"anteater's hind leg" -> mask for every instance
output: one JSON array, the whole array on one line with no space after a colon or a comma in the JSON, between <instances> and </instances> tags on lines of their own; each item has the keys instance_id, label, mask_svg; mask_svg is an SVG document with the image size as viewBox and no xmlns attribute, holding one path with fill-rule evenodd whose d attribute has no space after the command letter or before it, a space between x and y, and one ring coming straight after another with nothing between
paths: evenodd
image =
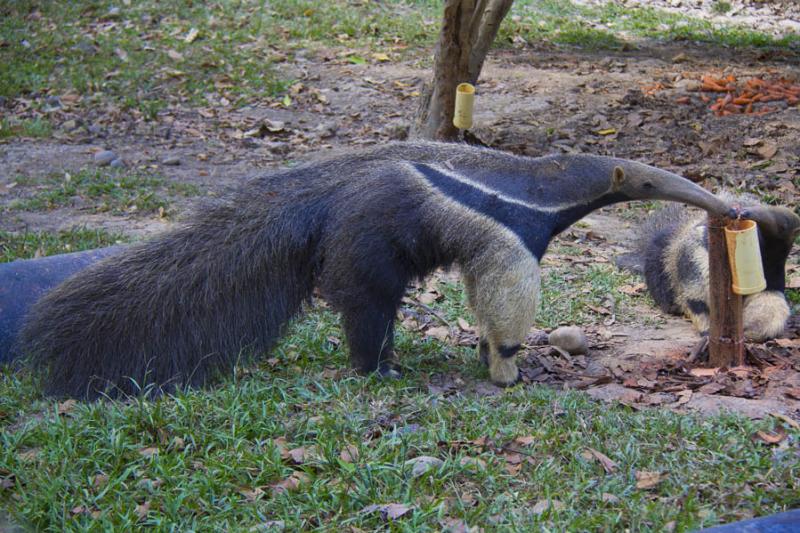
<instances>
[{"instance_id":1,"label":"anteater's hind leg","mask_svg":"<svg viewBox=\"0 0 800 533\"><path fill-rule=\"evenodd\" d=\"M328 259L320 276L320 288L324 297L342 316L343 327L350 352L351 365L360 372L367 373L376 371L385 376L400 376L394 364L393 342L395 317L409 277L384 238L363 232L355 244L351 234L343 235L334 245L340 252Z\"/></svg>"}]
</instances>

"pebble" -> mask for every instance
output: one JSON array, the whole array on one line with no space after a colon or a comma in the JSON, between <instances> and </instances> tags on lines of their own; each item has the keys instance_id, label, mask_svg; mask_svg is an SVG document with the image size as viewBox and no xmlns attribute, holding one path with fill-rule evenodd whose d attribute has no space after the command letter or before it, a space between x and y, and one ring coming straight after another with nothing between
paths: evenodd
<instances>
[{"instance_id":1,"label":"pebble","mask_svg":"<svg viewBox=\"0 0 800 533\"><path fill-rule=\"evenodd\" d=\"M48 96L45 100L44 112L51 112L59 110L62 108L62 104L58 96Z\"/></svg>"},{"instance_id":2,"label":"pebble","mask_svg":"<svg viewBox=\"0 0 800 533\"><path fill-rule=\"evenodd\" d=\"M550 344L558 347L566 351L572 355L586 354L588 350L588 341L582 329L576 326L565 326L556 329L550 333L548 339Z\"/></svg>"},{"instance_id":3,"label":"pebble","mask_svg":"<svg viewBox=\"0 0 800 533\"><path fill-rule=\"evenodd\" d=\"M94 161L97 166L107 166L119 157L112 151L108 150L104 150L99 152L95 153L94 157Z\"/></svg>"},{"instance_id":4,"label":"pebble","mask_svg":"<svg viewBox=\"0 0 800 533\"><path fill-rule=\"evenodd\" d=\"M181 160L178 156L174 155L173 155L165 157L162 161L162 164L166 166L178 166L181 164Z\"/></svg>"},{"instance_id":5,"label":"pebble","mask_svg":"<svg viewBox=\"0 0 800 533\"><path fill-rule=\"evenodd\" d=\"M674 88L684 91L698 91L702 88L702 83L697 80L685 78L674 83Z\"/></svg>"},{"instance_id":6,"label":"pebble","mask_svg":"<svg viewBox=\"0 0 800 533\"><path fill-rule=\"evenodd\" d=\"M112 161L109 165L112 168L124 168L125 166L124 162L121 158L117 158Z\"/></svg>"}]
</instances>

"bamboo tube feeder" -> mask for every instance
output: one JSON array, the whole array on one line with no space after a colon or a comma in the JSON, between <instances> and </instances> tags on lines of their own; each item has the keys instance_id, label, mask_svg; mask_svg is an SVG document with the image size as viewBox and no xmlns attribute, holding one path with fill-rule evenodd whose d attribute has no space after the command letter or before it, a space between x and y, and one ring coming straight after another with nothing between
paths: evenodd
<instances>
[{"instance_id":1,"label":"bamboo tube feeder","mask_svg":"<svg viewBox=\"0 0 800 533\"><path fill-rule=\"evenodd\" d=\"M708 215L709 291L710 324L708 340L709 364L713 367L732 367L745 365L745 346L743 326L743 308L742 295L752 294L762 290L766 287L758 243L756 223L750 220L729 220L722 216Z\"/></svg>"}]
</instances>

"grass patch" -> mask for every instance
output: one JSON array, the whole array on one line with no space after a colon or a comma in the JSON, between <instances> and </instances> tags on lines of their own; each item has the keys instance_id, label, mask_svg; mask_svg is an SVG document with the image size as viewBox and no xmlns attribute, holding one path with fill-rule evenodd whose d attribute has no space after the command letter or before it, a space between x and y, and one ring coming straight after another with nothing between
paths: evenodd
<instances>
[{"instance_id":1,"label":"grass patch","mask_svg":"<svg viewBox=\"0 0 800 533\"><path fill-rule=\"evenodd\" d=\"M662 530L672 523L680 531L798 506L800 470L796 453L756 444L750 437L758 429L771 429L773 421L754 422L730 416L706 420L659 411L638 412L595 403L578 393L557 393L545 387L516 387L496 397L430 396L425 385L428 374L459 369L465 379L484 378L478 364L466 364L460 349L445 362L440 344L400 330L398 352L410 370L398 381L383 381L330 370L346 367L346 351L329 338L342 338L335 315L325 309L316 309L294 326L270 359L259 366L239 369L215 389L185 392L151 401L105 402L60 406L39 396L35 379L24 371L2 370L0 383L0 475L5 481L0 502L18 521L33 529L67 529L128 530L139 526L183 530L224 529L245 530L258 525L282 523L286 530L359 528L366 530L440 531L451 519L496 530ZM499 447L523 435L533 437L517 467ZM434 456L444 463L416 479L405 461L421 455ZM606 475L599 464L581 456L587 446L603 452L619 465L618 471ZM389 523L369 505L405 504L414 510ZM664 480L652 490L636 489L637 471L665 472ZM550 498L564 506L537 515L535 503ZM301 447L306 456L295 462L280 452ZM355 462L344 460L340 453L349 445L358 450ZM299 480L299 489L278 490L289 479ZM482 437L490 439L487 447L464 444Z\"/></svg>"},{"instance_id":2,"label":"grass patch","mask_svg":"<svg viewBox=\"0 0 800 533\"><path fill-rule=\"evenodd\" d=\"M146 213L157 212L162 216L168 214L169 202L165 195L193 196L199 194L199 189L193 184L169 182L161 176L142 172L137 170L85 169L73 174L55 175L39 180L32 180L25 178L18 178L17 183L24 189L32 190L28 194L7 204L7 210L35 211L46 210L66 206L87 208L95 212L110 212L116 214L138 212Z\"/></svg>"},{"instance_id":3,"label":"grass patch","mask_svg":"<svg viewBox=\"0 0 800 533\"><path fill-rule=\"evenodd\" d=\"M355 53L364 48L401 58L408 53L427 53L437 35L441 17L440 0L412 0L397 2L352 2L336 0L323 4L309 0L241 0L233 2L144 1L123 3L107 0L75 2L35 2L26 0L2 4L0 12L0 96L15 98L76 92L84 96L88 105L107 99L150 120L169 104L235 105L280 96L292 81L278 77L273 66L304 49L345 50ZM580 6L566 0L523 0L514 3L511 16L504 22L498 42L501 46L519 35L531 42L543 40L590 48L620 48L626 41L644 38L697 41L730 46L755 46L798 47L800 36L791 33L779 39L738 26L718 28L708 22L647 7L625 7L613 2L594 7Z\"/></svg>"},{"instance_id":4,"label":"grass patch","mask_svg":"<svg viewBox=\"0 0 800 533\"><path fill-rule=\"evenodd\" d=\"M109 233L103 230L97 229L78 228L57 232L32 232L16 233L0 231L0 262L7 262L15 260L81 251L127 242L127 238L121 235Z\"/></svg>"},{"instance_id":5,"label":"grass patch","mask_svg":"<svg viewBox=\"0 0 800 533\"><path fill-rule=\"evenodd\" d=\"M5 117L0 120L0 139L15 137L42 138L51 136L53 130L52 125L48 121L38 118L17 120Z\"/></svg>"},{"instance_id":6,"label":"grass patch","mask_svg":"<svg viewBox=\"0 0 800 533\"><path fill-rule=\"evenodd\" d=\"M735 25L717 27L711 22L649 7L629 7L610 1L601 6L582 6L566 0L522 0L513 3L511 20L506 22L501 30L501 39L508 41L518 34L530 42L546 39L559 44L573 45L598 49L618 49L627 42L643 38L670 41L690 41L728 46L736 48L755 47L800 48L800 35L789 33L782 37L776 37L741 26Z\"/></svg>"}]
</instances>

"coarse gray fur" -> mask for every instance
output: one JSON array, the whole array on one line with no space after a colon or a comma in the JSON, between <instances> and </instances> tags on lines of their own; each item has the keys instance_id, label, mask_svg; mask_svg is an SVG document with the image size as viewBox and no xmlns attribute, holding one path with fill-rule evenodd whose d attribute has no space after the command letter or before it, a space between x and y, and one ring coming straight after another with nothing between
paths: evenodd
<instances>
[{"instance_id":1,"label":"coarse gray fur","mask_svg":"<svg viewBox=\"0 0 800 533\"><path fill-rule=\"evenodd\" d=\"M619 201L652 198L685 201L719 213L729 213L729 206L709 193L674 174L627 160L584 155L525 158L464 145L420 142L391 144L257 176L223 199L199 208L180 226L92 266L63 282L35 305L20 336L21 348L44 373L47 393L83 397L140 393L143 387L156 392L187 385L202 385L240 361L269 350L315 288L342 315L352 363L359 370L392 374L394 317L408 282L455 262L461 267L489 361L491 380L507 386L519 377L513 357L532 322L539 291L538 263L552 237L593 209Z\"/></svg>"}]
</instances>

